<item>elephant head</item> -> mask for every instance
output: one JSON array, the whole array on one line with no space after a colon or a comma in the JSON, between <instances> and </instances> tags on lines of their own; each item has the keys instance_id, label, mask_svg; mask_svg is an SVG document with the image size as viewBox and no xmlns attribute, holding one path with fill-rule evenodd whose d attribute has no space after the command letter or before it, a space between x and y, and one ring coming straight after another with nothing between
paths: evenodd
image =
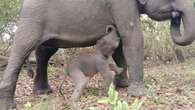
<instances>
[{"instance_id":1,"label":"elephant head","mask_svg":"<svg viewBox=\"0 0 195 110\"><path fill-rule=\"evenodd\" d=\"M176 44L184 46L187 45L191 44L195 38L195 8L194 8L192 0L138 0L141 5L144 6L144 13L145 13L151 18L155 20L160 21L164 20L171 19L171 25L170 27L171 31L171 35L173 40ZM183 22L184 30L183 34L181 34L180 29L181 20Z\"/></svg>"}]
</instances>

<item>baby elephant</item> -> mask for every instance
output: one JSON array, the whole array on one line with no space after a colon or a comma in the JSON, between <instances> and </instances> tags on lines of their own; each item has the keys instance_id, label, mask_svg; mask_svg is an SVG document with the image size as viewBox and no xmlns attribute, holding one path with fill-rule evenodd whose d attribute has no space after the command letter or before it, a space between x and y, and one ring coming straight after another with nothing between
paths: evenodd
<instances>
[{"instance_id":1,"label":"baby elephant","mask_svg":"<svg viewBox=\"0 0 195 110\"><path fill-rule=\"evenodd\" d=\"M70 62L67 66L67 70L70 77L72 78L76 85L75 86L74 93L72 94L73 106L73 107L77 106L79 99L87 83L91 77L95 74L99 72L105 80L107 87L113 82L113 79L116 74L119 74L123 72L123 69L109 63L108 58L113 54L114 50L118 47L120 40L117 34L117 32L114 26L111 26L109 25L106 30L107 33L108 34L99 40L97 42L95 46L95 53L93 54L85 54L81 55Z\"/></svg>"}]
</instances>

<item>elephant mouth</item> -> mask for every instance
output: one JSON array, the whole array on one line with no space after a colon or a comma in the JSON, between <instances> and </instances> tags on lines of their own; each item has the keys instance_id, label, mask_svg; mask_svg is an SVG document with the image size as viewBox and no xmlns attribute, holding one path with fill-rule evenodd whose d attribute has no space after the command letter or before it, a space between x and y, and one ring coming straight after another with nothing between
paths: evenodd
<instances>
[{"instance_id":1,"label":"elephant mouth","mask_svg":"<svg viewBox=\"0 0 195 110\"><path fill-rule=\"evenodd\" d=\"M172 17L171 15L172 20L179 18L181 18L181 14L182 16L181 12L178 11L174 11L171 13Z\"/></svg>"},{"instance_id":2,"label":"elephant mouth","mask_svg":"<svg viewBox=\"0 0 195 110\"><path fill-rule=\"evenodd\" d=\"M171 35L173 34L173 36L177 36L175 35L180 36L181 34L180 29L182 18L182 17L180 12L173 11L175 12L172 12L171 23L171 30L172 34Z\"/></svg>"},{"instance_id":3,"label":"elephant mouth","mask_svg":"<svg viewBox=\"0 0 195 110\"><path fill-rule=\"evenodd\" d=\"M171 27L170 25L171 35L174 42L176 41L174 39L179 36L181 36L180 28L181 24L181 19L182 21L181 16L181 14L180 14L176 16L175 13L174 11L174 16L172 13L171 22Z\"/></svg>"}]
</instances>

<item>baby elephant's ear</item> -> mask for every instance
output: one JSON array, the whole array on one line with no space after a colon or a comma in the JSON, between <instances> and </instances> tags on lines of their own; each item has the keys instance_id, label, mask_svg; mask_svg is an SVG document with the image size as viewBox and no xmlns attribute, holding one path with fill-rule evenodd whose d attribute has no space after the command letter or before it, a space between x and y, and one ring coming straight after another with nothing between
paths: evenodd
<instances>
[{"instance_id":1,"label":"baby elephant's ear","mask_svg":"<svg viewBox=\"0 0 195 110\"><path fill-rule=\"evenodd\" d=\"M112 25L108 25L106 28L106 33L109 33L114 30L115 31L116 31L115 27Z\"/></svg>"}]
</instances>

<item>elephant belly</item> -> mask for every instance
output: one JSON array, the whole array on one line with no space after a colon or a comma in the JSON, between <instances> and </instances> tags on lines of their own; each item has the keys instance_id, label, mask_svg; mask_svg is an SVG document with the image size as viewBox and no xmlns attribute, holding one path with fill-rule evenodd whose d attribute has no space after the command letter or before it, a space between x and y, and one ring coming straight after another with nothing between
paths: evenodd
<instances>
[{"instance_id":1,"label":"elephant belly","mask_svg":"<svg viewBox=\"0 0 195 110\"><path fill-rule=\"evenodd\" d=\"M71 36L73 35L52 35L50 36L55 36L47 40L43 41L43 45L48 46L59 48L65 48L80 47L85 47L95 45L96 41L105 35L96 34L89 36L75 35Z\"/></svg>"},{"instance_id":2,"label":"elephant belly","mask_svg":"<svg viewBox=\"0 0 195 110\"><path fill-rule=\"evenodd\" d=\"M68 47L76 46L76 47L93 45L95 42L97 40L106 34L106 26L114 23L110 13L109 9L106 5L104 0L58 0L62 2L59 2L55 3L55 5L51 5L49 9L48 10L48 17L45 18L46 24L44 34L45 39L49 39L50 44L49 42L48 44L57 46L61 47L65 47L70 46Z\"/></svg>"}]
</instances>

